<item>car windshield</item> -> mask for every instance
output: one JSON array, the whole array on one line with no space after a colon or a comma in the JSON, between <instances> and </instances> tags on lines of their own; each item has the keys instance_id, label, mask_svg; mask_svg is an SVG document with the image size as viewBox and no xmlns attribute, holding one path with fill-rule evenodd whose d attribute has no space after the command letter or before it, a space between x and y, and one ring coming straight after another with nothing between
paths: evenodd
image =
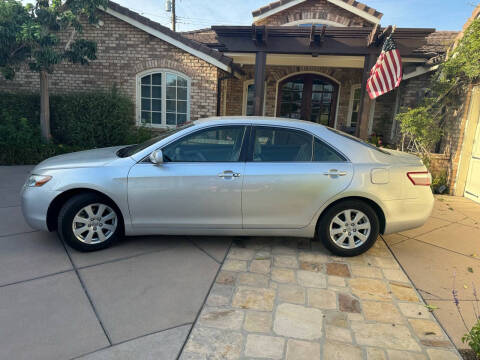
<instances>
[{"instance_id":1,"label":"car windshield","mask_svg":"<svg viewBox=\"0 0 480 360\"><path fill-rule=\"evenodd\" d=\"M328 127L327 128L327 129L337 134L338 135L342 136L359 143L370 148L371 149L378 151L384 154L391 155L389 152L377 147L374 145L354 136L348 134L344 132Z\"/></svg>"},{"instance_id":2,"label":"car windshield","mask_svg":"<svg viewBox=\"0 0 480 360\"><path fill-rule=\"evenodd\" d=\"M166 131L162 133L158 136L145 141L145 142L138 144L130 145L123 148L117 151L117 156L123 158L131 156L143 150L159 141L168 137L180 131L190 127L194 125L193 123L189 123L177 128Z\"/></svg>"}]
</instances>

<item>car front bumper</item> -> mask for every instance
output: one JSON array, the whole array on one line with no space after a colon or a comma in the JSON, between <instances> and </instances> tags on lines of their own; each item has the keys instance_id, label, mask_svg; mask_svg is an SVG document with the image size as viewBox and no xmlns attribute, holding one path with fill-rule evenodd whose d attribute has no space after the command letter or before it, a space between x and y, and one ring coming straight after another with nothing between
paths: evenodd
<instances>
[{"instance_id":1,"label":"car front bumper","mask_svg":"<svg viewBox=\"0 0 480 360\"><path fill-rule=\"evenodd\" d=\"M35 229L48 231L47 220L47 215L49 207L54 198L59 195L59 191L47 190L41 187L32 187L24 186L21 193L21 206L23 215L29 226Z\"/></svg>"}]
</instances>

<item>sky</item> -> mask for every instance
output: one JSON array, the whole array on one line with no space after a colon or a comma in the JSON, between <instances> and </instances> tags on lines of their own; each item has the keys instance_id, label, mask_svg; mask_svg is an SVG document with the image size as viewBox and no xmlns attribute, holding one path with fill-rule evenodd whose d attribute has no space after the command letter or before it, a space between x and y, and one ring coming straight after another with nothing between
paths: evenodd
<instances>
[{"instance_id":1,"label":"sky","mask_svg":"<svg viewBox=\"0 0 480 360\"><path fill-rule=\"evenodd\" d=\"M435 28L439 30L460 30L478 3L478 0L363 0L367 5L376 9L384 14L381 22L382 26L391 25L397 25L397 27L414 27ZM274 0L177 0L177 31L185 31L209 27L213 25L250 25L252 21L251 11L263 6ZM171 14L165 11L165 0L113 0L166 26L170 26Z\"/></svg>"}]
</instances>

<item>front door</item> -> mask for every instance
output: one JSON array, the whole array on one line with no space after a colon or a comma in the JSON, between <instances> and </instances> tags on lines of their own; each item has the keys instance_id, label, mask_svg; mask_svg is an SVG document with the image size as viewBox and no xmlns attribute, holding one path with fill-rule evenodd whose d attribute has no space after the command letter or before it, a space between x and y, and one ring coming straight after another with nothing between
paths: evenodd
<instances>
[{"instance_id":1,"label":"front door","mask_svg":"<svg viewBox=\"0 0 480 360\"><path fill-rule=\"evenodd\" d=\"M477 106L472 109L472 113L470 113L468 121L473 121L477 122L476 132L473 145L466 185L465 190L465 196L477 202L480 202L480 114L479 107ZM480 87L477 87L472 93L472 104L475 101L480 101ZM478 99L474 99L475 96Z\"/></svg>"},{"instance_id":2,"label":"front door","mask_svg":"<svg viewBox=\"0 0 480 360\"><path fill-rule=\"evenodd\" d=\"M346 188L352 179L353 171L351 163L335 150L320 140L305 132L287 128L258 126L254 127L248 163L246 163L242 203L244 220L244 228L299 228L307 226L312 220L315 214L326 201Z\"/></svg>"},{"instance_id":3,"label":"front door","mask_svg":"<svg viewBox=\"0 0 480 360\"><path fill-rule=\"evenodd\" d=\"M229 125L207 128L186 136L163 148L164 164L155 165L146 160L135 165L130 172L128 182L128 198L133 227L170 228L242 228L241 193L245 162L241 161L241 154L246 127L241 125Z\"/></svg>"},{"instance_id":4,"label":"front door","mask_svg":"<svg viewBox=\"0 0 480 360\"><path fill-rule=\"evenodd\" d=\"M290 77L284 80L279 84L278 93L277 116L311 121L333 127L335 120L335 115L338 91L338 85L328 78L315 74L301 74Z\"/></svg>"}]
</instances>

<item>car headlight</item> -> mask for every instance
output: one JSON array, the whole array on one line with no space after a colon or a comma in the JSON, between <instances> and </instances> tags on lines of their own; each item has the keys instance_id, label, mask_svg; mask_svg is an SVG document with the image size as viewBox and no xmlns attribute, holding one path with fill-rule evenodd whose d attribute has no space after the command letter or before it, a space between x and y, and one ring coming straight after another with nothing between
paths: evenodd
<instances>
[{"instance_id":1,"label":"car headlight","mask_svg":"<svg viewBox=\"0 0 480 360\"><path fill-rule=\"evenodd\" d=\"M26 186L31 187L40 187L52 179L52 177L47 175L31 175L27 181Z\"/></svg>"}]
</instances>

